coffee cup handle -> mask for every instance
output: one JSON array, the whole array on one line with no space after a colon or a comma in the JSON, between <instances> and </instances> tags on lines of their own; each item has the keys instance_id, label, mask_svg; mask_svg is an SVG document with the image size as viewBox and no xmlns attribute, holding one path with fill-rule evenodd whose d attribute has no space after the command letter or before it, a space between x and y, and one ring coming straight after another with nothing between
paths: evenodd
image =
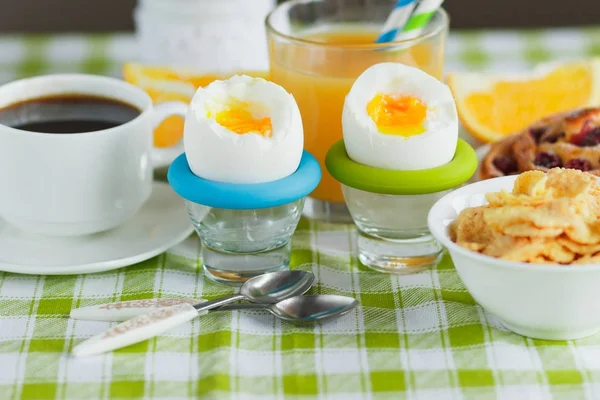
<instances>
[{"instance_id":1,"label":"coffee cup handle","mask_svg":"<svg viewBox=\"0 0 600 400\"><path fill-rule=\"evenodd\" d=\"M171 101L158 104L153 107L152 126L153 130L168 117L173 116L180 116L185 118L188 108L188 104L178 101ZM184 152L183 140L170 147L164 148L153 147L151 156L152 160L152 164L154 168L159 168L169 166L177 156Z\"/></svg>"}]
</instances>

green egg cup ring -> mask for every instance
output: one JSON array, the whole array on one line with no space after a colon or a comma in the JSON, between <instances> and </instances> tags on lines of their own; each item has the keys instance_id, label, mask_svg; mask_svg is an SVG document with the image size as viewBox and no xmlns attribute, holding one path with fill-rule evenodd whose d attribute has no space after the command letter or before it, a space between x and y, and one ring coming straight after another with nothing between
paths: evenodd
<instances>
[{"instance_id":1,"label":"green egg cup ring","mask_svg":"<svg viewBox=\"0 0 600 400\"><path fill-rule=\"evenodd\" d=\"M339 182L350 187L372 193L396 195L412 195L432 193L438 192L456 187L468 181L476 171L478 164L476 154L472 147L462 139L458 139L456 151L452 160L444 165L429 169L404 171L383 169L369 166L355 162L347 155L343 139L335 143L328 151L325 162L328 171Z\"/></svg>"}]
</instances>

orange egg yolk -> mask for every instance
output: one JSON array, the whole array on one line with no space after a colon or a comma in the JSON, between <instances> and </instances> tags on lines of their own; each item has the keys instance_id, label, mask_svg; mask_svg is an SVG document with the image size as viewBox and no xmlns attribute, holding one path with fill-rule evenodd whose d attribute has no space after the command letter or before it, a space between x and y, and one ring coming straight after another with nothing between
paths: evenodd
<instances>
[{"instance_id":1,"label":"orange egg yolk","mask_svg":"<svg viewBox=\"0 0 600 400\"><path fill-rule=\"evenodd\" d=\"M237 102L225 110L217 112L215 116L215 119L217 123L231 131L238 134L257 133L269 139L272 135L272 122L270 117L255 118L249 108L249 104L241 102Z\"/></svg>"},{"instance_id":2,"label":"orange egg yolk","mask_svg":"<svg viewBox=\"0 0 600 400\"><path fill-rule=\"evenodd\" d=\"M427 116L427 105L418 99L410 96L396 96L377 94L373 98L367 105L367 112L381 133L408 137L420 134L426 131L424 124Z\"/></svg>"}]
</instances>

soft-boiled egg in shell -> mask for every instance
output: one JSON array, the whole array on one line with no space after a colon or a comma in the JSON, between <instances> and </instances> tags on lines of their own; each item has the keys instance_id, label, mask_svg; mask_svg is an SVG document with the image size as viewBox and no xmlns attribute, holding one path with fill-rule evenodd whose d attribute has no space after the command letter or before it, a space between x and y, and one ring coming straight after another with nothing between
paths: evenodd
<instances>
[{"instance_id":1,"label":"soft-boiled egg in shell","mask_svg":"<svg viewBox=\"0 0 600 400\"><path fill-rule=\"evenodd\" d=\"M226 183L247 184L262 183L277 180L293 174L298 169L303 149L303 128L299 110L294 98L280 86L260 78L239 75L223 81L215 81L203 88L199 88L192 99L185 121L184 132L184 144L186 155L191 171L196 175L204 179Z\"/></svg>"},{"instance_id":2,"label":"soft-boiled egg in shell","mask_svg":"<svg viewBox=\"0 0 600 400\"><path fill-rule=\"evenodd\" d=\"M349 157L356 162L366 165L391 170L415 170L432 168L448 163L454 156L458 138L458 118L455 103L448 87L437 79L418 69L397 63L381 63L373 66L364 71L355 82L345 100L342 119L344 143Z\"/></svg>"}]
</instances>

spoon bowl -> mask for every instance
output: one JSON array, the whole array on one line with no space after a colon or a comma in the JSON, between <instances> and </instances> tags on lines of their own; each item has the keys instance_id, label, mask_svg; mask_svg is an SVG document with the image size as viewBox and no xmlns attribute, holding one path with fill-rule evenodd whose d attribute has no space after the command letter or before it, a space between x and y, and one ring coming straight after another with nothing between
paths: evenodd
<instances>
[{"instance_id":1,"label":"spoon bowl","mask_svg":"<svg viewBox=\"0 0 600 400\"><path fill-rule=\"evenodd\" d=\"M336 295L317 295L313 296L298 296L286 299L270 306L269 309L273 314L282 319L293 322L309 323L328 319L341 316L351 311L358 305L358 301L354 298Z\"/></svg>"},{"instance_id":2,"label":"spoon bowl","mask_svg":"<svg viewBox=\"0 0 600 400\"><path fill-rule=\"evenodd\" d=\"M317 321L321 321L344 315L354 309L359 303L356 299L349 297L334 295L315 295L311 296L297 296L286 299L274 304L259 304L255 303L235 304L230 304L219 307L210 311L255 310L264 310L268 311L278 318L295 323L313 323Z\"/></svg>"},{"instance_id":3,"label":"spoon bowl","mask_svg":"<svg viewBox=\"0 0 600 400\"><path fill-rule=\"evenodd\" d=\"M248 280L244 283L240 289L240 295L252 302L266 304L273 304L290 297L305 293L313 285L315 278L311 272L296 270L298 271L281 271L259 275Z\"/></svg>"}]
</instances>

